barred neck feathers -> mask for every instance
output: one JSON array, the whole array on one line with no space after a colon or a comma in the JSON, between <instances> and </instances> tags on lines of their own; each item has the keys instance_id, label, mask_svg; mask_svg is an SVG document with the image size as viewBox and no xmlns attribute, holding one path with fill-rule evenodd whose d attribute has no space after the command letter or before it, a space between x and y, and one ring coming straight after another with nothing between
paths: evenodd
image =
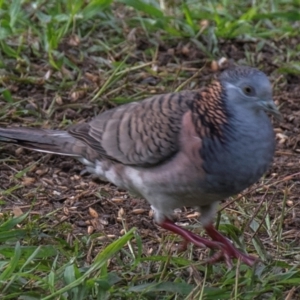
<instances>
[{"instance_id":1,"label":"barred neck feathers","mask_svg":"<svg viewBox=\"0 0 300 300\"><path fill-rule=\"evenodd\" d=\"M215 81L208 86L209 87L203 89L201 92L197 94L198 98L193 103L192 109L193 115L193 121L195 125L196 130L201 138L207 138L220 141L222 144L225 143L229 133L228 130L230 130L229 126L229 121L232 116L227 107L225 100L227 96L224 88L220 81Z\"/></svg>"}]
</instances>

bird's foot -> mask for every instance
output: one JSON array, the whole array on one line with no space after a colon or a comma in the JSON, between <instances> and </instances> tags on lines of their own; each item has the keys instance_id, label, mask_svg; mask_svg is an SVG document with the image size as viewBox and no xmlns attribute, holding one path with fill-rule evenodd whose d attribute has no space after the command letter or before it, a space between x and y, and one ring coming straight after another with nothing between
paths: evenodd
<instances>
[{"instance_id":1,"label":"bird's foot","mask_svg":"<svg viewBox=\"0 0 300 300\"><path fill-rule=\"evenodd\" d=\"M185 229L180 227L173 222L168 219L166 219L159 225L163 228L173 232L183 237L184 241L180 250L184 250L189 242L201 248L206 247L212 249L216 249L220 250L210 258L207 262L210 263L214 263L223 259L229 268L233 267L232 266L232 259L235 258L239 259L246 264L252 267L256 261L256 258L245 254L236 249L228 239L222 235L214 228L212 224L204 227L207 233L213 240L208 240L197 235Z\"/></svg>"},{"instance_id":2,"label":"bird's foot","mask_svg":"<svg viewBox=\"0 0 300 300\"><path fill-rule=\"evenodd\" d=\"M254 257L246 254L240 251L234 247L231 241L224 236L219 232L216 229L213 225L214 224L210 224L204 227L204 228L209 236L213 239L211 240L221 243L223 247L223 251L220 251L213 256L209 261L210 263L216 262L220 260L224 257L225 261L227 261L226 257L230 258L234 258L238 259L242 262L250 266L253 266L257 260L258 259Z\"/></svg>"}]
</instances>

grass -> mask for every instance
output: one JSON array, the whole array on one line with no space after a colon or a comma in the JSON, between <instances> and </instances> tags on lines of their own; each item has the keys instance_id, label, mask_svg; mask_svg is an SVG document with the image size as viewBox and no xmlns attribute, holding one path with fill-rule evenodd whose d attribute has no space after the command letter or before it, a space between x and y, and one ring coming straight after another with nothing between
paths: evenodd
<instances>
[{"instance_id":1,"label":"grass","mask_svg":"<svg viewBox=\"0 0 300 300\"><path fill-rule=\"evenodd\" d=\"M266 49L272 53L271 62L278 67L276 75L299 75L299 45L293 41L299 35L300 7L298 1L201 1L162 1L155 0L85 1L81 0L35 1L0 0L0 124L20 123L24 125L63 128L84 119L88 119L102 110L120 104L141 99L149 95L193 87L206 82L203 65L224 55L227 46L240 47L243 55L232 58L239 62L268 68L268 57L262 57ZM203 252L192 248L180 254L173 253L166 245L178 243L177 237L160 233L162 240L154 243L156 247L147 250L145 236L140 229L127 228L126 218L122 219L122 233L119 238L109 239L100 230L90 234L74 234L67 219L57 220L57 211L40 214L34 213L39 193L45 193L42 187L27 185L30 175L44 161L26 161L20 168L13 165L21 159L11 156L2 156L6 148L0 144L0 164L12 166L14 171L8 188L0 188L0 299L242 299L296 299L299 294L300 270L299 245L289 238L283 229L284 217L292 212L286 204L292 186L288 182L281 191L276 187L283 183L269 178L263 179L256 189L234 199L218 219L219 228L242 249L260 256L264 262L250 268L237 262L232 270L227 270L224 264L205 265L200 258ZM21 198L33 203L24 210L17 210ZM271 202L261 200L281 197L280 205L274 210ZM275 90L281 88L285 82L278 82ZM193 231L200 230L196 220ZM94 192L94 198L103 197Z\"/></svg>"}]
</instances>

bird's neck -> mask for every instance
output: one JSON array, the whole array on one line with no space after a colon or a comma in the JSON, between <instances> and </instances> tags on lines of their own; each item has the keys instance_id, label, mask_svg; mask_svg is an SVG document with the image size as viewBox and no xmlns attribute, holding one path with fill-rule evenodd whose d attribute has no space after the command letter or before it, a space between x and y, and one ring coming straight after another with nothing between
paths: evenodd
<instances>
[{"instance_id":1,"label":"bird's neck","mask_svg":"<svg viewBox=\"0 0 300 300\"><path fill-rule=\"evenodd\" d=\"M198 135L202 138L216 138L221 140L224 138L223 134L223 130L228 124L231 115L228 109L224 100L226 97L226 93L224 88L220 82L216 81L209 86L200 91L197 95L196 99L194 99L192 107L193 117L193 122L196 131Z\"/></svg>"},{"instance_id":2,"label":"bird's neck","mask_svg":"<svg viewBox=\"0 0 300 300\"><path fill-rule=\"evenodd\" d=\"M227 138L224 140L216 139L205 139L201 153L206 155L204 167L209 174L208 179L214 189L218 189L228 195L239 192L248 186L252 184L265 173L273 158L275 146L274 132L270 120L264 111L248 111L241 111L237 114L235 114L235 118L230 118L227 125L223 127L223 135Z\"/></svg>"}]
</instances>

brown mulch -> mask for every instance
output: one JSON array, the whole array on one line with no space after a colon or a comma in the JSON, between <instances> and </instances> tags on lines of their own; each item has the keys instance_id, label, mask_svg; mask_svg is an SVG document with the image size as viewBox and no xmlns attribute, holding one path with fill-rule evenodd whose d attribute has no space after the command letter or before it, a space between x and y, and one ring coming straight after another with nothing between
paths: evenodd
<instances>
[{"instance_id":1,"label":"brown mulch","mask_svg":"<svg viewBox=\"0 0 300 300\"><path fill-rule=\"evenodd\" d=\"M56 212L48 216L49 227L54 228L63 222L71 224L73 235L96 232L103 233L110 239L114 239L124 233L124 228L137 227L142 238L146 252L157 246L162 231L153 223L151 210L147 202L118 189L110 184L101 182L90 175L80 175L83 166L74 159L20 149L15 146L0 144L0 184L2 211L14 212L14 207L24 212L32 208L31 213L44 216L54 211ZM281 44L267 43L255 57L255 65L266 72L274 83L274 99L279 106L283 116L282 122L273 122L278 143L274 163L265 180L270 190L276 192L266 196L266 200L273 200L269 211L281 209L284 195L288 197L287 202L288 210L286 214L283 229L290 240L300 240L300 207L298 198L300 194L300 109L300 76L280 74L277 70L280 66L273 59L281 54ZM44 84L14 84L9 82L13 96L21 98L27 97L31 100L23 104L25 108L34 109L43 121L39 122L45 127L56 128L64 117L77 122L90 119L104 108L87 102L87 94L78 95L72 89L55 103L55 110L49 119L45 114L55 96L55 90L48 90ZM203 53L189 44L179 44L171 48L164 45L160 47L157 59L159 68L166 69L179 60L192 75L195 70L203 66L207 61ZM223 55L238 63L246 63L245 51L255 52L256 43L237 41L220 43ZM151 75L143 74L144 78L130 77L142 89L149 87L150 92L164 92L159 84L162 79L159 75L155 78ZM18 118L13 109L0 121L0 126L16 123L26 125L36 123L36 117ZM193 210L182 208L178 215L181 222L192 222L197 216ZM140 41L131 59L133 63L141 57L148 42ZM94 76L90 75L77 84L83 86L88 82L96 87L102 83L101 78L93 81ZM208 67L199 76L200 86L208 81L213 74ZM262 197L261 192L251 191L251 197L259 203ZM86 72L93 74L95 64L81 64L86 68ZM16 174L27 168L25 175L16 177ZM103 107L108 108L114 105L108 100ZM2 192L16 186L18 187L10 193ZM71 105L60 105L61 101ZM0 100L0 107L5 103Z\"/></svg>"}]
</instances>

